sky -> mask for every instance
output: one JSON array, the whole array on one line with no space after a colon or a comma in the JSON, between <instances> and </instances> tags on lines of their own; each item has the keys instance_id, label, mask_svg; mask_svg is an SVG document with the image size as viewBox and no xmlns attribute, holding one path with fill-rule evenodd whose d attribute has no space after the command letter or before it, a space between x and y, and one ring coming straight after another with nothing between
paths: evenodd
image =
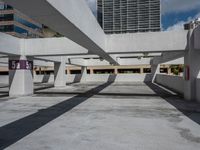
<instances>
[{"instance_id":1,"label":"sky","mask_svg":"<svg viewBox=\"0 0 200 150\"><path fill-rule=\"evenodd\" d=\"M188 22L197 18L200 17L200 0L161 0L161 10L162 18L161 22L162 26L162 30L168 30L166 31L175 30L183 30L183 25ZM96 0L85 0L88 2L89 6L92 10L95 15L96 15Z\"/></svg>"}]
</instances>

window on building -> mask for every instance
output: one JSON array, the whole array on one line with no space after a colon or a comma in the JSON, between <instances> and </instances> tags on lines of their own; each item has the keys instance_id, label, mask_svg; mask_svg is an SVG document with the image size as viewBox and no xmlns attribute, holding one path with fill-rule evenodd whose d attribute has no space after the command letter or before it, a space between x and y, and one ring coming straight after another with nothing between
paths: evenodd
<instances>
[{"instance_id":1,"label":"window on building","mask_svg":"<svg viewBox=\"0 0 200 150\"><path fill-rule=\"evenodd\" d=\"M43 27L40 27L30 22L15 15L14 18L14 20L30 28L35 29L40 29Z\"/></svg>"},{"instance_id":2,"label":"window on building","mask_svg":"<svg viewBox=\"0 0 200 150\"><path fill-rule=\"evenodd\" d=\"M15 32L23 34L28 35L28 31L20 27L16 26L14 26L14 30Z\"/></svg>"},{"instance_id":3,"label":"window on building","mask_svg":"<svg viewBox=\"0 0 200 150\"><path fill-rule=\"evenodd\" d=\"M9 10L14 8L10 6L5 4L0 4L0 10Z\"/></svg>"},{"instance_id":4,"label":"window on building","mask_svg":"<svg viewBox=\"0 0 200 150\"><path fill-rule=\"evenodd\" d=\"M14 19L14 15L12 14L1 14L0 17L0 21L13 21Z\"/></svg>"},{"instance_id":5,"label":"window on building","mask_svg":"<svg viewBox=\"0 0 200 150\"><path fill-rule=\"evenodd\" d=\"M0 32L13 32L14 30L14 25L2 25L4 26L0 26Z\"/></svg>"}]
</instances>

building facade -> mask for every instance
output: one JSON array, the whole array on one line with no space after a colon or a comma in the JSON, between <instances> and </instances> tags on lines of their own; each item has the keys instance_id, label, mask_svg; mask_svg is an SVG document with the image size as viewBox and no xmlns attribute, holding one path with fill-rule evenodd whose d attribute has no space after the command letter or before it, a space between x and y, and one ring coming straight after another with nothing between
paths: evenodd
<instances>
[{"instance_id":1,"label":"building facade","mask_svg":"<svg viewBox=\"0 0 200 150\"><path fill-rule=\"evenodd\" d=\"M36 38L43 37L42 30L42 25L38 23L16 10L12 7L2 2L0 2L0 32L8 33L8 34L21 38Z\"/></svg>"},{"instance_id":2,"label":"building facade","mask_svg":"<svg viewBox=\"0 0 200 150\"><path fill-rule=\"evenodd\" d=\"M98 8L97 16L99 24L101 25L105 33L109 34L120 33L124 33L145 32L156 32L161 30L161 25L160 4L160 0L97 0L97 10Z\"/></svg>"}]
</instances>

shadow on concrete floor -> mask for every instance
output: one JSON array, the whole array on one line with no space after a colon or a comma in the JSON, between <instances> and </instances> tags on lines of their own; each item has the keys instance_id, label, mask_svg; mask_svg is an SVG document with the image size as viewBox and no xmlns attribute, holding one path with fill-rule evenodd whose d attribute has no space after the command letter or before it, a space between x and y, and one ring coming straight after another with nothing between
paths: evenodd
<instances>
[{"instance_id":1,"label":"shadow on concrete floor","mask_svg":"<svg viewBox=\"0 0 200 150\"><path fill-rule=\"evenodd\" d=\"M151 97L159 97L161 96L155 93L156 94L137 93L113 93L109 92L109 93L104 92L102 93L94 93L94 97L95 95L100 96L105 96L109 97L109 96L113 97L117 96L126 97L146 97L144 96ZM49 94L57 96L60 95L75 95L80 94L82 96L88 96L84 93L82 92L69 92L65 91L67 92L53 91L37 91L39 92L34 93L39 95L41 94L46 95L48 96Z\"/></svg>"},{"instance_id":2,"label":"shadow on concrete floor","mask_svg":"<svg viewBox=\"0 0 200 150\"><path fill-rule=\"evenodd\" d=\"M196 102L187 101L186 102L182 96L178 95L177 96L173 95L169 92L163 89L157 85L149 82L145 84L150 88L162 98L170 104L174 106L175 108L181 112L190 119L200 125L200 104Z\"/></svg>"},{"instance_id":3,"label":"shadow on concrete floor","mask_svg":"<svg viewBox=\"0 0 200 150\"><path fill-rule=\"evenodd\" d=\"M52 88L55 86L52 84L49 85L45 85L38 87L34 87L34 93L38 91L47 89ZM42 85L40 84L38 84L38 85ZM37 85L37 84L36 84L36 85Z\"/></svg>"},{"instance_id":4,"label":"shadow on concrete floor","mask_svg":"<svg viewBox=\"0 0 200 150\"><path fill-rule=\"evenodd\" d=\"M105 88L112 84L113 83L105 83L88 91L83 94L88 96L82 96L82 94L77 95L62 102L45 109L41 110L38 111L38 112L18 120L1 127L0 128L0 149L4 149L11 145L15 143L26 136L45 125L51 121L62 115L93 96L93 95L98 93L104 89Z\"/></svg>"},{"instance_id":5,"label":"shadow on concrete floor","mask_svg":"<svg viewBox=\"0 0 200 150\"><path fill-rule=\"evenodd\" d=\"M105 83L90 90L84 93L81 93L73 97L45 109L40 110L37 112L33 114L8 124L4 126L0 127L0 149L4 149L20 140L21 139L35 131L60 116L82 103L93 96L96 95L104 89L112 84L112 82L108 82L110 83ZM180 97L179 97L168 92L156 85L151 83L146 83L146 85L154 91L156 96L159 96L175 107L189 118L199 124L200 124L200 112L197 110L200 110L200 105L196 103L193 103L180 100ZM139 95L134 93L130 95ZM140 94L144 96L146 95L144 94ZM198 109L193 109L196 108Z\"/></svg>"}]
</instances>

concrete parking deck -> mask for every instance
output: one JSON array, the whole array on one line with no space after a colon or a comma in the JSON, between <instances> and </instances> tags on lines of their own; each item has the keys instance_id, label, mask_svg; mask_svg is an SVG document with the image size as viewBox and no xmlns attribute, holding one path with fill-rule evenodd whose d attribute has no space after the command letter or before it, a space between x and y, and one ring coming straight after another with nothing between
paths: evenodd
<instances>
[{"instance_id":1,"label":"concrete parking deck","mask_svg":"<svg viewBox=\"0 0 200 150\"><path fill-rule=\"evenodd\" d=\"M187 102L177 95L166 91L154 84L148 83L92 83L82 84L78 83L68 85L63 88L49 88L43 85L36 85L43 90L36 91L35 95L17 98L7 98L9 97L0 98L0 149L17 150L42 150L46 149L51 150L86 150L90 149L93 150L97 149L106 150L197 150L200 146L200 105L196 103Z\"/></svg>"}]
</instances>

